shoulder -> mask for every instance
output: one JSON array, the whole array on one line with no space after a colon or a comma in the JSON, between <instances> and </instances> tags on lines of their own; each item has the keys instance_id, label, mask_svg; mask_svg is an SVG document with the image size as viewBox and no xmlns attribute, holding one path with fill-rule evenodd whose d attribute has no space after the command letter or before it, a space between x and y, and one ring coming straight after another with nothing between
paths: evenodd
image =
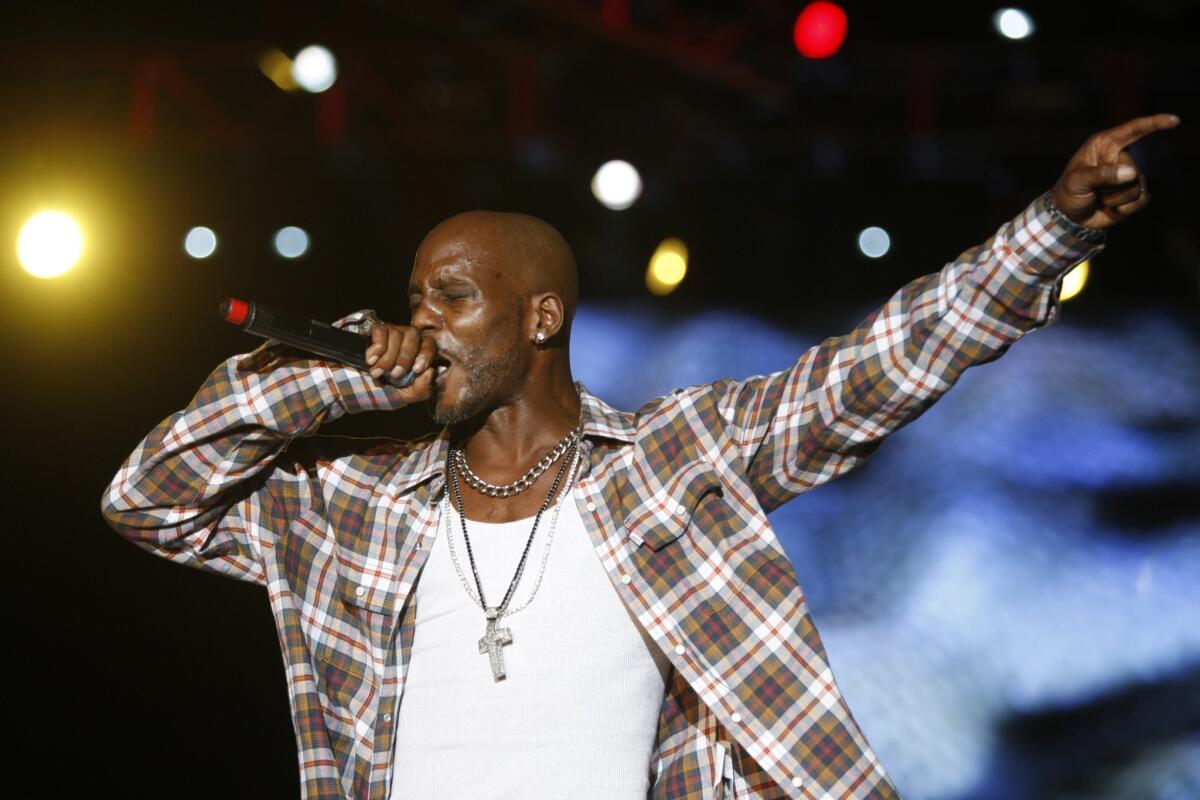
<instances>
[{"instance_id":1,"label":"shoulder","mask_svg":"<svg viewBox=\"0 0 1200 800\"><path fill-rule=\"evenodd\" d=\"M649 400L632 413L631 435L625 440L632 445L627 456L636 473L644 476L654 474L660 480L694 462L718 463L727 458L728 421L721 414L721 398L728 388L728 380L680 388Z\"/></svg>"},{"instance_id":2,"label":"shoulder","mask_svg":"<svg viewBox=\"0 0 1200 800\"><path fill-rule=\"evenodd\" d=\"M676 422L687 427L701 427L710 430L722 424L718 411L722 400L728 393L734 381L728 378L677 389L647 401L632 414L639 433L660 428L665 424Z\"/></svg>"}]
</instances>

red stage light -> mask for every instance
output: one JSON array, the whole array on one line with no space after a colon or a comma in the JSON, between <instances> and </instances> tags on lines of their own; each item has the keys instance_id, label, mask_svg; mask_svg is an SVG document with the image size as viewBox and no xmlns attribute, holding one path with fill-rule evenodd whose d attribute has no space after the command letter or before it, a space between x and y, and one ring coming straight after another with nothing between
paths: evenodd
<instances>
[{"instance_id":1,"label":"red stage light","mask_svg":"<svg viewBox=\"0 0 1200 800\"><path fill-rule=\"evenodd\" d=\"M793 32L795 45L800 54L808 58L817 59L829 57L838 51L845 38L847 23L846 13L837 4L822 1L807 5L797 17Z\"/></svg>"}]
</instances>

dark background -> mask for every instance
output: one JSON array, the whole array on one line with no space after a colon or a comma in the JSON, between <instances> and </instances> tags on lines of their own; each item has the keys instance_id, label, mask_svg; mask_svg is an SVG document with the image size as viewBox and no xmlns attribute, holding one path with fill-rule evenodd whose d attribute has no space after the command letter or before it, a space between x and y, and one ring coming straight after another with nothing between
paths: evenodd
<instances>
[{"instance_id":1,"label":"dark background","mask_svg":"<svg viewBox=\"0 0 1200 800\"><path fill-rule=\"evenodd\" d=\"M262 590L160 563L113 536L99 516L99 494L140 437L186 401L219 360L256 344L215 319L216 302L228 295L252 297L329 319L365 306L400 321L414 246L437 220L472 207L532 212L559 227L577 250L584 301L573 357L588 386L627 409L678 384L781 368L822 337L843 332L901 285L982 241L1050 185L1086 136L1137 115L1172 111L1184 124L1133 147L1155 200L1112 234L1086 288L1028 356L1008 355L958 404L870 464L777 526L801 574L849 701L906 797L1200 797L1198 641L1179 621L1196 612L1200 424L1197 81L1200 11L1181 1L1027 5L1038 29L1027 42L1002 41L990 27L995 5L976 3L845 3L850 35L836 57L810 62L791 47L791 25L802 4L778 1L340 3L21 3L0 10L0 226L8 465L9 611L18 634L9 651L17 797L116 791L127 796L295 796L296 763L280 655ZM1183 577L1139 625L1162 634L1151 642L1129 636L1128 664L1097 648L1108 678L1067 676L1063 693L1003 703L987 722L961 728L931 713L918 744L889 715L925 719L922 705L903 711L872 697L865 664L912 642L858 648L850 620L870 618L875 601L835 579L856 570L829 539L903 549L905 525L933 531L944 503L931 482L929 504L886 529L832 509L906 496L882 491L894 471L952 476L960 462L931 461L916 444L956 435L964 453L997 452L1052 412L1070 419L1070 398L1105 396L1108 427L1061 443L1062 474L1040 475L1049 455L1019 474L1044 490L1044 479L1101 509L1078 533L1082 540L1169 554ZM85 228L83 261L58 280L33 280L15 263L16 232L31 214L47 205L70 211ZM317 42L338 57L339 81L322 95L281 92L256 67L268 47L291 53ZM635 207L619 213L600 207L588 189L593 170L612 157L638 166L646 188ZM642 284L647 259L663 236L682 237L691 249L688 278L669 298L650 298ZM1091 484L1077 476L1130 452L1096 443L1126 441L1129 407L1162 401L1137 421L1157 477L1105 473ZM429 429L419 413L344 419L338 430L412 436ZM287 262L270 251L271 234L287 223L305 227L313 241L305 258ZM1053 342L1077 341L1096 372L1063 386ZM994 424L1014 404L989 405L1011 375L1044 404ZM218 231L215 256L196 262L182 252L183 233L201 223ZM907 674L914 682L979 669L987 655L975 652ZM889 229L893 250L877 261L858 254L855 237L867 224ZM928 755L961 742L970 726L986 750L941 762ZM1101 629L1110 619L1099 604L1056 630ZM627 381L598 365L640 364ZM595 336L630 324L654 335ZM939 782L972 758L988 766ZM977 585L987 563L946 592ZM1033 489L1011 477L1004 500ZM1157 393L1113 397L1156 380ZM651 370L687 357L695 370ZM935 625L922 642L947 643Z\"/></svg>"}]
</instances>

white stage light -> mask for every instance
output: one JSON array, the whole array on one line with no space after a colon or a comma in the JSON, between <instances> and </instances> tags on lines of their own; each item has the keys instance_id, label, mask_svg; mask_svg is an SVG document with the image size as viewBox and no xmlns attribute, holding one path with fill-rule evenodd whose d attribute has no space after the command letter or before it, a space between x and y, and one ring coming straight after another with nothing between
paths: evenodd
<instances>
[{"instance_id":1,"label":"white stage light","mask_svg":"<svg viewBox=\"0 0 1200 800\"><path fill-rule=\"evenodd\" d=\"M996 12L993 18L993 25L999 33L1006 38L1014 40L1025 39L1033 33L1034 27L1032 20L1026 12L1015 8L1005 8Z\"/></svg>"},{"instance_id":2,"label":"white stage light","mask_svg":"<svg viewBox=\"0 0 1200 800\"><path fill-rule=\"evenodd\" d=\"M213 230L204 226L197 226L189 230L185 237L184 244L185 252L190 256L197 259L203 259L213 254L217 246L217 238Z\"/></svg>"},{"instance_id":3,"label":"white stage light","mask_svg":"<svg viewBox=\"0 0 1200 800\"><path fill-rule=\"evenodd\" d=\"M624 210L633 205L639 197L642 190L642 181L638 172L631 164L622 160L610 160L598 168L592 180L591 187L593 194L600 203L612 210Z\"/></svg>"},{"instance_id":4,"label":"white stage light","mask_svg":"<svg viewBox=\"0 0 1200 800\"><path fill-rule=\"evenodd\" d=\"M298 52L293 60L292 69L292 77L301 88L313 93L320 93L330 88L337 79L337 68L335 59L329 50L319 45L311 45Z\"/></svg>"},{"instance_id":5,"label":"white stage light","mask_svg":"<svg viewBox=\"0 0 1200 800\"><path fill-rule=\"evenodd\" d=\"M305 254L309 246L309 238L307 232L297 226L288 226L279 230L274 237L274 246L277 253L282 257L292 259L298 258Z\"/></svg>"},{"instance_id":6,"label":"white stage light","mask_svg":"<svg viewBox=\"0 0 1200 800\"><path fill-rule=\"evenodd\" d=\"M879 258L885 255L890 249L890 236L882 227L872 226L861 231L858 238L858 245L861 252L871 258Z\"/></svg>"}]
</instances>

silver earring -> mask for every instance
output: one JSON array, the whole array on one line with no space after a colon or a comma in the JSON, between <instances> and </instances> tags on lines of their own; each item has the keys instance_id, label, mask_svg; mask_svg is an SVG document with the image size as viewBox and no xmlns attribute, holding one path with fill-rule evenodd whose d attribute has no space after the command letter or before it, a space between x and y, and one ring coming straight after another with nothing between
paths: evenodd
<instances>
[{"instance_id":1,"label":"silver earring","mask_svg":"<svg viewBox=\"0 0 1200 800\"><path fill-rule=\"evenodd\" d=\"M538 332L536 336L536 342L540 344L544 342L545 336L543 332Z\"/></svg>"}]
</instances>

